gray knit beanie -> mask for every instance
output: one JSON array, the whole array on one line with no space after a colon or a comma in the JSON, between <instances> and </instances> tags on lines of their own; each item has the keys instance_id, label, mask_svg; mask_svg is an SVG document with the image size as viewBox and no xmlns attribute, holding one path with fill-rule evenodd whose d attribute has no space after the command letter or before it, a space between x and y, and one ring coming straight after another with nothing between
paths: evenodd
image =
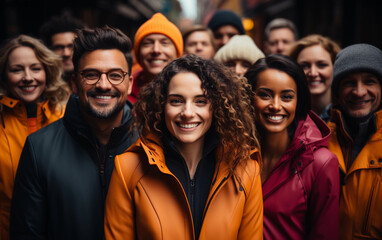
<instances>
[{"instance_id":1,"label":"gray knit beanie","mask_svg":"<svg viewBox=\"0 0 382 240\"><path fill-rule=\"evenodd\" d=\"M374 46L367 44L355 44L345 48L338 53L335 60L333 68L333 79L331 87L333 96L337 97L338 93L340 80L347 75L351 73L358 72L369 72L375 74L378 78L382 86L382 51Z\"/></svg>"},{"instance_id":2,"label":"gray knit beanie","mask_svg":"<svg viewBox=\"0 0 382 240\"><path fill-rule=\"evenodd\" d=\"M258 48L252 38L246 35L234 35L229 41L229 42L218 50L214 57L215 60L221 63L225 63L232 60L245 60L253 65L259 58L265 57L264 53Z\"/></svg>"}]
</instances>

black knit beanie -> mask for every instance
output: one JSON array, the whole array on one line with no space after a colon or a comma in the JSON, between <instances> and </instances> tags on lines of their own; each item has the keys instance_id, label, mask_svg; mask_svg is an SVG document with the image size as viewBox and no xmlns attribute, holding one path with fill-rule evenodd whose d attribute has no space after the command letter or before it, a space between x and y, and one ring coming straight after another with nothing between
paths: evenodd
<instances>
[{"instance_id":1,"label":"black knit beanie","mask_svg":"<svg viewBox=\"0 0 382 240\"><path fill-rule=\"evenodd\" d=\"M230 25L234 26L238 30L240 34L245 34L245 31L242 22L240 18L237 14L232 11L228 10L217 10L210 20L207 26L209 28L213 31L217 30L220 27L224 25Z\"/></svg>"},{"instance_id":2,"label":"black knit beanie","mask_svg":"<svg viewBox=\"0 0 382 240\"><path fill-rule=\"evenodd\" d=\"M331 87L333 96L338 97L339 84L341 79L347 75L351 73L358 72L369 72L375 74L382 85L382 51L374 46L367 44L355 44L345 48L338 53L335 60L333 68L333 79Z\"/></svg>"}]
</instances>

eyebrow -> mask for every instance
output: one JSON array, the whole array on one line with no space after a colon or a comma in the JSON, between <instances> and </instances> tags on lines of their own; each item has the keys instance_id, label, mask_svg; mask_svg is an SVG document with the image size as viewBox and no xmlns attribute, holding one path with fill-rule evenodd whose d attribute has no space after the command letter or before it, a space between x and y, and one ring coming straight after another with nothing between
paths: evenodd
<instances>
[{"instance_id":1,"label":"eyebrow","mask_svg":"<svg viewBox=\"0 0 382 240\"><path fill-rule=\"evenodd\" d=\"M280 91L283 93L289 93L290 92L295 93L295 91L291 89L288 89ZM258 88L257 90L261 89L262 90L263 90L270 92L275 92L271 89L267 88Z\"/></svg>"},{"instance_id":2,"label":"eyebrow","mask_svg":"<svg viewBox=\"0 0 382 240\"><path fill-rule=\"evenodd\" d=\"M168 94L168 97L179 97L183 98L183 96L179 94ZM198 95L194 96L194 98L198 98L202 97L207 98L207 96L205 95Z\"/></svg>"}]
</instances>

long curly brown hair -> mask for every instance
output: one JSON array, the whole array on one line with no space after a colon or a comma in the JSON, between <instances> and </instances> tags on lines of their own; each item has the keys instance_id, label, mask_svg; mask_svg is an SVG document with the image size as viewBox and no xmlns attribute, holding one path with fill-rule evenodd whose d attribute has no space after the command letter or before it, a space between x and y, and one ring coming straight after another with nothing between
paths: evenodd
<instances>
[{"instance_id":1,"label":"long curly brown hair","mask_svg":"<svg viewBox=\"0 0 382 240\"><path fill-rule=\"evenodd\" d=\"M250 100L253 98L251 89L245 78L240 78L235 74L227 69L222 65L212 60L203 59L194 55L189 55L173 61L165 67L161 73L151 82L146 85L140 92L139 97L133 110L135 120L133 125L140 133L144 137L151 133L161 137L166 129L164 121L164 110L167 99L169 81L177 74L183 72L190 72L196 74L201 81L201 86L212 105L213 117L213 126L219 138L219 145L225 154L225 158L233 170L237 164L250 158L251 151L255 148L259 148L254 121L255 117L255 112Z\"/></svg>"}]
</instances>

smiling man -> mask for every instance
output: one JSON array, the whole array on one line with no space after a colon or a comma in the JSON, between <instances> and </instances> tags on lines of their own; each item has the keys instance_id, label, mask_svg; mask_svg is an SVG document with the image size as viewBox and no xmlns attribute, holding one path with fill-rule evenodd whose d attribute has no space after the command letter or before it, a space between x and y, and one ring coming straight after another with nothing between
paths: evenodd
<instances>
[{"instance_id":1,"label":"smiling man","mask_svg":"<svg viewBox=\"0 0 382 240\"><path fill-rule=\"evenodd\" d=\"M133 77L134 81L131 94L128 96L128 100L134 104L136 102L140 89L146 84L151 81L162 71L165 66L182 55L183 53L183 40L182 35L177 26L168 20L165 16L160 13L156 13L150 19L140 26L135 35L134 44L134 50L135 56L142 69L134 73Z\"/></svg>"},{"instance_id":2,"label":"smiling man","mask_svg":"<svg viewBox=\"0 0 382 240\"><path fill-rule=\"evenodd\" d=\"M382 199L382 138L381 134L382 124L381 95L382 67L382 51L375 47L367 44L355 44L344 49L338 54L333 66L333 79L332 83L333 107L331 114L331 119L328 124L332 132L329 144L329 150L336 154L339 160L341 181L340 214L340 239L353 239L357 238L382 239L382 207L380 203Z\"/></svg>"},{"instance_id":3,"label":"smiling man","mask_svg":"<svg viewBox=\"0 0 382 240\"><path fill-rule=\"evenodd\" d=\"M130 134L128 130L132 120L130 112L132 106L126 99L131 90L132 79L130 75L132 63L129 53L131 49L131 40L119 30L112 28L106 27L92 30L81 30L74 42L74 51L73 60L75 72L71 80L73 93L69 101L63 118L31 135L27 139L21 156L18 170L16 176L11 213L11 239L103 239L104 204L114 164L115 155L120 154L130 146L137 138L135 134Z\"/></svg>"}]
</instances>

